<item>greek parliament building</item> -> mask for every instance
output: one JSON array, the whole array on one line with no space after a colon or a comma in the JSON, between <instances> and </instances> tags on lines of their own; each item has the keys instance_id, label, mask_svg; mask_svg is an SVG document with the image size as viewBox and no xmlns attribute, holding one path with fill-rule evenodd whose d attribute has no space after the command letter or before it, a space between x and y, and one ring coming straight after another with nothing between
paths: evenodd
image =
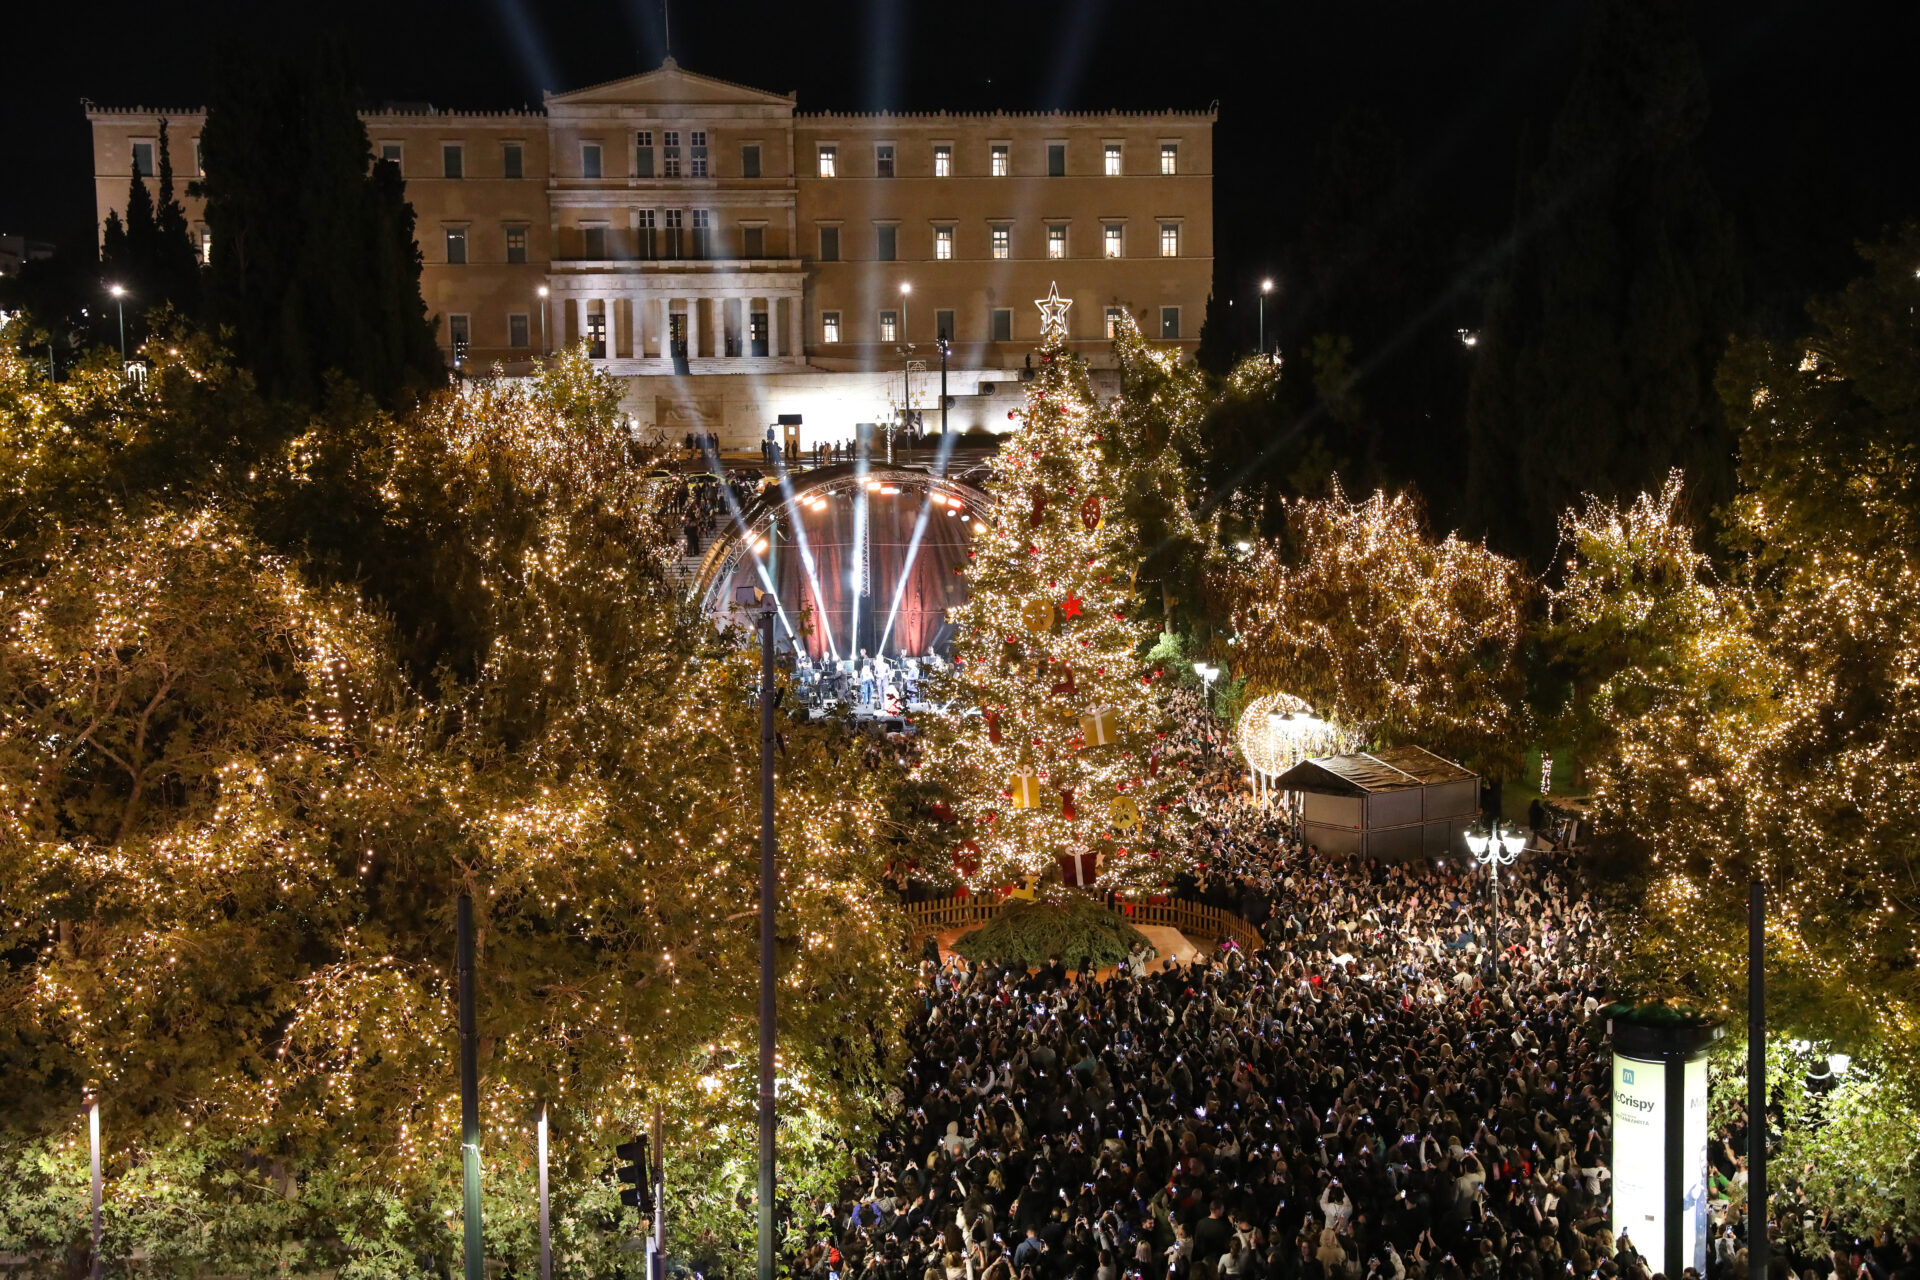
<instances>
[{"instance_id":1,"label":"greek parliament building","mask_svg":"<svg viewBox=\"0 0 1920 1280\"><path fill-rule=\"evenodd\" d=\"M939 405L939 334L950 338L951 428L1006 428L1006 410L1021 403L1020 372L1039 337L1039 300L1058 282L1073 345L1097 368L1110 365L1109 325L1130 312L1147 336L1189 354L1196 348L1212 275L1211 132L1216 113L803 113L785 96L689 72L669 59L656 70L544 98L544 110L489 113L403 106L362 114L376 156L399 164L416 217L424 296L451 364L527 373L543 351L580 340L627 387L623 405L639 430L716 430L729 447L752 447L778 413L803 415L803 444L851 437L852 424ZM130 165L153 171L159 120L166 117L177 171L196 167L203 112L105 108L89 103L98 219L125 203ZM192 201L187 211L204 254L217 252Z\"/></svg>"}]
</instances>

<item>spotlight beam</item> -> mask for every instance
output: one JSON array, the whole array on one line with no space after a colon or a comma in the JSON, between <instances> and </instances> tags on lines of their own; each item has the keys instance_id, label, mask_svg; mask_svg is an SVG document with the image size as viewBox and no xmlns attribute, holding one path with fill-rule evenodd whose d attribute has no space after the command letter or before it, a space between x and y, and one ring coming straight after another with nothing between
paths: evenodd
<instances>
[{"instance_id":1,"label":"spotlight beam","mask_svg":"<svg viewBox=\"0 0 1920 1280\"><path fill-rule=\"evenodd\" d=\"M816 611L820 618L831 659L838 662L838 653L811 551L783 453L776 462L776 469L786 510L791 514L796 543L814 599Z\"/></svg>"}]
</instances>

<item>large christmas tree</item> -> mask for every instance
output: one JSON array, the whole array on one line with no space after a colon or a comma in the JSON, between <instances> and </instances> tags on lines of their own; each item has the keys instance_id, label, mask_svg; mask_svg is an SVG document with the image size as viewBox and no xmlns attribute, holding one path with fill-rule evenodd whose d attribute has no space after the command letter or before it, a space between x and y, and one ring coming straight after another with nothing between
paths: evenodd
<instances>
[{"instance_id":1,"label":"large christmas tree","mask_svg":"<svg viewBox=\"0 0 1920 1280\"><path fill-rule=\"evenodd\" d=\"M1123 512L1121 477L1103 460L1101 442L1113 421L1095 406L1083 363L1066 352L1064 315L1069 304L1054 292L1042 302L1043 341L1022 424L1000 449L992 485L996 518L976 535L967 572L970 600L956 610L954 716L934 728L925 767L950 792L956 828L955 870L971 886L1002 887L1018 881L1124 889L1158 887L1173 873L1165 856L1178 845L1171 781L1158 765L1163 719L1155 670L1141 656L1151 627L1137 617L1135 579L1142 557L1138 533Z\"/></svg>"}]
</instances>

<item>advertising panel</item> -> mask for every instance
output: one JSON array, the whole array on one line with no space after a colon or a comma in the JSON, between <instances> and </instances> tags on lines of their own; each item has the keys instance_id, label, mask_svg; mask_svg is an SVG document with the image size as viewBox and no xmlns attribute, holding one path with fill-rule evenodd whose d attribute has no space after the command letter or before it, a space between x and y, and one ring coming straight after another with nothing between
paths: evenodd
<instances>
[{"instance_id":1,"label":"advertising panel","mask_svg":"<svg viewBox=\"0 0 1920 1280\"><path fill-rule=\"evenodd\" d=\"M1613 1170L1614 1190L1612 1227L1616 1237L1625 1234L1656 1271L1662 1269L1665 1233L1664 1177L1666 1141L1666 1064L1634 1059L1615 1053L1613 1067Z\"/></svg>"}]
</instances>

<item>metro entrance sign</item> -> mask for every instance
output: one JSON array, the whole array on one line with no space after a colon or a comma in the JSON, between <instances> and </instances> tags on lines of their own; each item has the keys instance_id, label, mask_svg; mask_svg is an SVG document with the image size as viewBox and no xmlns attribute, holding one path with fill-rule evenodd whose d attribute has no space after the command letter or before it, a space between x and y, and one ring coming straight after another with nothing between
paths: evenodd
<instances>
[{"instance_id":1,"label":"metro entrance sign","mask_svg":"<svg viewBox=\"0 0 1920 1280\"><path fill-rule=\"evenodd\" d=\"M1616 1236L1625 1235L1654 1271L1677 1277L1689 1265L1704 1276L1708 1226L1707 1197L1707 1050L1725 1028L1707 1015L1677 1005L1615 1005L1605 1010L1613 1051L1612 1111L1613 1227Z\"/></svg>"}]
</instances>

